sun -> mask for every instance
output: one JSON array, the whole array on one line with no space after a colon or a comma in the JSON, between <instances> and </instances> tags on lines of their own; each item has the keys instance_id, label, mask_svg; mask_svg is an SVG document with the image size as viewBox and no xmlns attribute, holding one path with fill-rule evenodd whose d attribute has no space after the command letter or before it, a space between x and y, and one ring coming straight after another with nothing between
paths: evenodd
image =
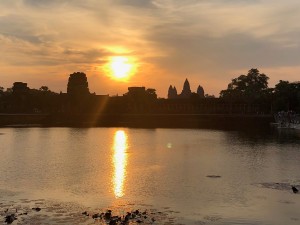
<instances>
[{"instance_id":1,"label":"sun","mask_svg":"<svg viewBox=\"0 0 300 225\"><path fill-rule=\"evenodd\" d=\"M136 67L136 66L132 59L128 57L122 56L114 56L109 59L109 62L106 69L110 76L112 78L116 80L124 80L122 81L129 79L129 77L135 73Z\"/></svg>"},{"instance_id":2,"label":"sun","mask_svg":"<svg viewBox=\"0 0 300 225\"><path fill-rule=\"evenodd\" d=\"M132 65L128 63L128 59L126 57L118 56L112 58L110 64L110 68L112 72L114 77L119 78L123 78L128 76L131 69L132 69Z\"/></svg>"}]
</instances>

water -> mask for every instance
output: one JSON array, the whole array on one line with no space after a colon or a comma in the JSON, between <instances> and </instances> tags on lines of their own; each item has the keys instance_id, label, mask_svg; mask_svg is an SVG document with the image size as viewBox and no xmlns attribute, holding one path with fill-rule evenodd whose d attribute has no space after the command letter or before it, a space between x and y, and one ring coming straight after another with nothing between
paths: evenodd
<instances>
[{"instance_id":1,"label":"water","mask_svg":"<svg viewBox=\"0 0 300 225\"><path fill-rule=\"evenodd\" d=\"M61 204L73 203L89 209L113 207L120 208L127 206L163 210L173 215L168 223L203 224L300 224L300 194L294 194L289 185L300 185L300 134L294 131L241 133L232 131L199 130L189 129L148 129L102 128L81 129L77 128L1 128L0 133L0 206L20 205L24 203L33 204L36 199L43 201L55 201Z\"/></svg>"}]
</instances>

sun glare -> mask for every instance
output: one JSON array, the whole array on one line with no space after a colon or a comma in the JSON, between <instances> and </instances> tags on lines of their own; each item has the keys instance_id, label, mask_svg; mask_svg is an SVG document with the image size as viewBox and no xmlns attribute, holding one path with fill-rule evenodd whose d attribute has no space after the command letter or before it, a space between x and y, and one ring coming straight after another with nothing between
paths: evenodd
<instances>
[{"instance_id":1,"label":"sun glare","mask_svg":"<svg viewBox=\"0 0 300 225\"><path fill-rule=\"evenodd\" d=\"M114 76L117 78L123 78L128 76L131 69L132 69L132 65L128 63L128 59L124 57L113 57L110 65Z\"/></svg>"},{"instance_id":2,"label":"sun glare","mask_svg":"<svg viewBox=\"0 0 300 225\"><path fill-rule=\"evenodd\" d=\"M109 74L110 77L116 80L120 80L123 81L128 80L130 76L131 76L135 73L136 67L135 63L134 62L131 58L123 56L113 56L115 57L111 57L108 64L106 69Z\"/></svg>"}]
</instances>

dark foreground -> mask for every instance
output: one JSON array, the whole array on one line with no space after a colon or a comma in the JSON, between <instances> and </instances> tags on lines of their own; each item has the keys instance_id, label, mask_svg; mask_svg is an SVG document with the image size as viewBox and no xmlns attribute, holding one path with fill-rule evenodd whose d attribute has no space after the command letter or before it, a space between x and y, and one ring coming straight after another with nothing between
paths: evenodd
<instances>
[{"instance_id":1,"label":"dark foreground","mask_svg":"<svg viewBox=\"0 0 300 225\"><path fill-rule=\"evenodd\" d=\"M18 114L0 114L0 127L11 126L34 126L57 127L129 127L152 128L207 128L232 130L239 129L262 128L268 128L271 123L275 121L272 115L233 115L211 114L102 114L100 115L92 114Z\"/></svg>"},{"instance_id":2,"label":"dark foreground","mask_svg":"<svg viewBox=\"0 0 300 225\"><path fill-rule=\"evenodd\" d=\"M41 224L45 225L50 224L77 224L84 225L93 224L128 225L143 224L147 225L152 224L174 224L181 225L183 221L177 216L179 212L170 210L169 208L155 209L152 205L136 204L132 204L128 203L123 205L116 206L112 206L107 209L94 209L69 202L60 202L42 199L31 200L25 199L19 199L12 201L1 201L0 206L1 211L0 213L2 222L5 224Z\"/></svg>"}]
</instances>

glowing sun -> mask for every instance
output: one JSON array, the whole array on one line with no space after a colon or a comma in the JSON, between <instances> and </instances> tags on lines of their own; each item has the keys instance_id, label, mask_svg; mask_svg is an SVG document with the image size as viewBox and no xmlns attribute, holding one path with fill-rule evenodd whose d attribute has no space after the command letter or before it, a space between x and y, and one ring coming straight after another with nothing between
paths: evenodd
<instances>
[{"instance_id":1,"label":"glowing sun","mask_svg":"<svg viewBox=\"0 0 300 225\"><path fill-rule=\"evenodd\" d=\"M130 61L130 58L123 56L113 56L115 57L111 57L108 66L108 68L110 75L113 79L120 80L125 80L135 73L135 67L136 67L134 63Z\"/></svg>"}]
</instances>

